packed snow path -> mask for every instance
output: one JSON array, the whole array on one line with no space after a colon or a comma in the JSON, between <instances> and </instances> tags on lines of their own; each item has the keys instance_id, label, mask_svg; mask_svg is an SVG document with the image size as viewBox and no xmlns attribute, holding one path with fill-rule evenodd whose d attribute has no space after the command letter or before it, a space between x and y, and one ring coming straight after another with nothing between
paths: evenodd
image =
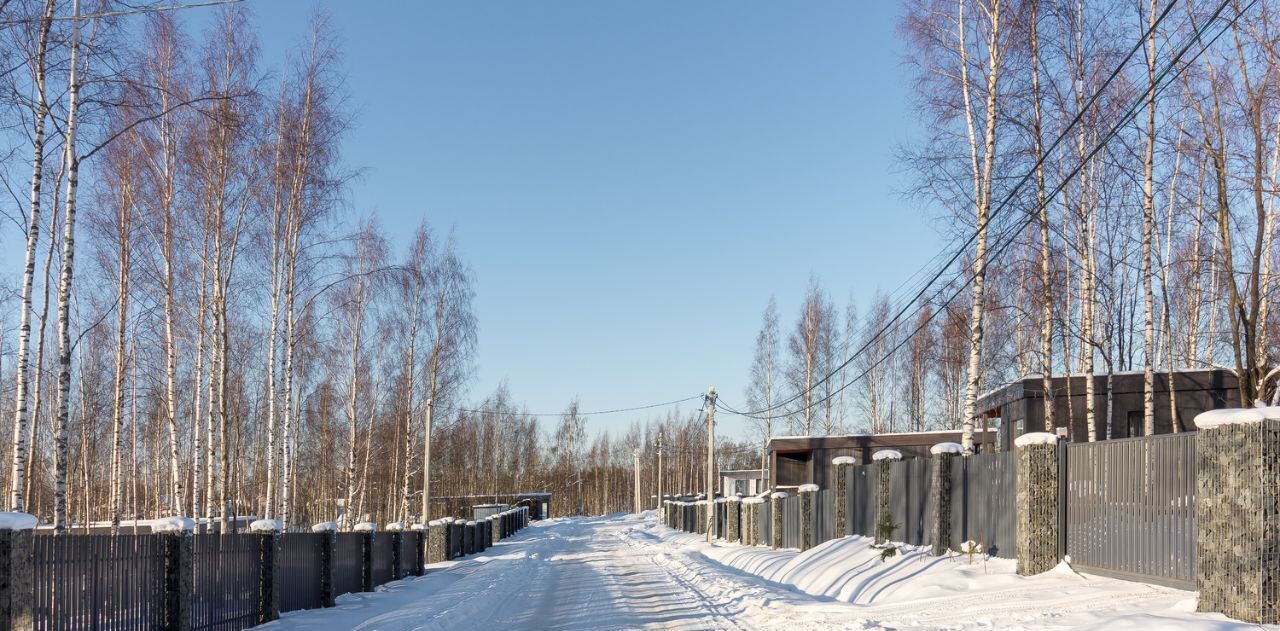
<instances>
[{"instance_id":1,"label":"packed snow path","mask_svg":"<svg viewBox=\"0 0 1280 631\"><path fill-rule=\"evenodd\" d=\"M996 559L972 565L957 557L938 559L915 550L884 564L862 537L831 541L804 554L720 543L712 545L634 515L541 521L482 554L429 567L426 576L390 583L374 593L342 595L336 608L290 613L260 630L388 630L491 628L536 629L613 629L658 628L697 629L769 628L1068 629L1256 629L1219 616L1194 613L1193 593L1136 583L1078 575L1065 568L1032 579L1014 575L1011 561Z\"/></svg>"}]
</instances>

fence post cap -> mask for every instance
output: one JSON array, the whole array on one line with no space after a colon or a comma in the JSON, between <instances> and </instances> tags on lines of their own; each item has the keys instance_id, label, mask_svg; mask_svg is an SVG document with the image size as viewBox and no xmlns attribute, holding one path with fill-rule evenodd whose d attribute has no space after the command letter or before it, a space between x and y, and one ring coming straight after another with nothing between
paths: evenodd
<instances>
[{"instance_id":1,"label":"fence post cap","mask_svg":"<svg viewBox=\"0 0 1280 631\"><path fill-rule=\"evenodd\" d=\"M268 533L277 532L283 529L280 520L268 519L260 519L251 523L249 527L252 532Z\"/></svg>"},{"instance_id":2,"label":"fence post cap","mask_svg":"<svg viewBox=\"0 0 1280 631\"><path fill-rule=\"evenodd\" d=\"M811 493L819 491L820 489L819 485L810 483L801 485L798 489L799 493Z\"/></svg>"},{"instance_id":3,"label":"fence post cap","mask_svg":"<svg viewBox=\"0 0 1280 631\"><path fill-rule=\"evenodd\" d=\"M930 449L930 455L953 454L961 454L963 451L963 447L959 443L949 442L943 442L933 445Z\"/></svg>"},{"instance_id":4,"label":"fence post cap","mask_svg":"<svg viewBox=\"0 0 1280 631\"><path fill-rule=\"evenodd\" d=\"M892 449L883 449L873 454L872 460L876 462L887 460L902 460L903 457L900 451Z\"/></svg>"},{"instance_id":5,"label":"fence post cap","mask_svg":"<svg viewBox=\"0 0 1280 631\"><path fill-rule=\"evenodd\" d=\"M832 459L832 464L839 466L840 465L851 465L856 464L856 458L852 456L839 456Z\"/></svg>"},{"instance_id":6,"label":"fence post cap","mask_svg":"<svg viewBox=\"0 0 1280 631\"><path fill-rule=\"evenodd\" d=\"M403 523L399 522L393 522L386 525L385 530L390 531L403 531L404 527Z\"/></svg>"},{"instance_id":7,"label":"fence post cap","mask_svg":"<svg viewBox=\"0 0 1280 631\"><path fill-rule=\"evenodd\" d=\"M1268 407L1261 406L1252 408L1219 409L1203 412L1197 415L1194 420L1197 429L1208 429L1224 425L1261 422L1268 420L1280 420L1280 406L1272 406Z\"/></svg>"},{"instance_id":8,"label":"fence post cap","mask_svg":"<svg viewBox=\"0 0 1280 631\"><path fill-rule=\"evenodd\" d=\"M330 521L316 523L311 527L312 532L329 532L336 531L338 527L336 522Z\"/></svg>"},{"instance_id":9,"label":"fence post cap","mask_svg":"<svg viewBox=\"0 0 1280 631\"><path fill-rule=\"evenodd\" d=\"M741 500L743 504L762 504L766 501L761 497L748 497Z\"/></svg>"},{"instance_id":10,"label":"fence post cap","mask_svg":"<svg viewBox=\"0 0 1280 631\"><path fill-rule=\"evenodd\" d=\"M39 521L37 517L28 513L22 512L0 512L0 530L30 530L35 528Z\"/></svg>"},{"instance_id":11,"label":"fence post cap","mask_svg":"<svg viewBox=\"0 0 1280 631\"><path fill-rule=\"evenodd\" d=\"M361 522L356 524L352 529L356 532L372 532L376 531L377 527L375 523L371 522Z\"/></svg>"},{"instance_id":12,"label":"fence post cap","mask_svg":"<svg viewBox=\"0 0 1280 631\"><path fill-rule=\"evenodd\" d=\"M789 493L782 491L773 492L770 496L773 499L784 499L789 497Z\"/></svg>"},{"instance_id":13,"label":"fence post cap","mask_svg":"<svg viewBox=\"0 0 1280 631\"><path fill-rule=\"evenodd\" d=\"M1054 434L1046 432L1031 432L1018 437L1014 442L1016 447L1023 447L1035 445L1056 445L1058 441L1058 437Z\"/></svg>"},{"instance_id":14,"label":"fence post cap","mask_svg":"<svg viewBox=\"0 0 1280 631\"><path fill-rule=\"evenodd\" d=\"M185 517L176 516L151 521L150 525L153 533L172 532L190 532L194 530L195 526L195 521Z\"/></svg>"}]
</instances>

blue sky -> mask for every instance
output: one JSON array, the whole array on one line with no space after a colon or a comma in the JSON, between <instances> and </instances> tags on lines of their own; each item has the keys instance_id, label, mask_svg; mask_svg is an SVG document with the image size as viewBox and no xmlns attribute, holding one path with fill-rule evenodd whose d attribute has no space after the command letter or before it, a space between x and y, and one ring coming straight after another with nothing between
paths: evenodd
<instances>
[{"instance_id":1,"label":"blue sky","mask_svg":"<svg viewBox=\"0 0 1280 631\"><path fill-rule=\"evenodd\" d=\"M893 2L520 2L264 1L252 2L262 31L263 63L274 64L305 32L312 5L328 10L345 44L348 91L358 116L344 153L350 165L365 170L350 192L354 212L376 212L394 235L403 235L424 216L439 228L453 228L476 276L480 345L472 396L478 399L505 379L514 397L536 411L559 411L576 395L587 410L644 404L690 396L714 384L730 402L740 402L760 315L771 293L777 294L785 328L793 323L809 274L815 273L840 304L851 294L863 302L898 285L942 247L927 210L903 200L895 150L917 132L901 42L895 31L900 7ZM592 428L624 427L635 417L595 417ZM721 431L737 435L741 421L723 416Z\"/></svg>"}]
</instances>

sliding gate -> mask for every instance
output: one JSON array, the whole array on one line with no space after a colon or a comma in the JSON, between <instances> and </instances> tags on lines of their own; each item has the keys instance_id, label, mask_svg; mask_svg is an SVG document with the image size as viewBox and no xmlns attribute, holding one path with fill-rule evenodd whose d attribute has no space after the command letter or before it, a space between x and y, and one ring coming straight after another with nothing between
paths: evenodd
<instances>
[{"instance_id":1,"label":"sliding gate","mask_svg":"<svg viewBox=\"0 0 1280 631\"><path fill-rule=\"evenodd\" d=\"M1066 552L1073 566L1083 571L1195 590L1195 557L1196 433L1183 433L1067 445L1066 452Z\"/></svg>"}]
</instances>

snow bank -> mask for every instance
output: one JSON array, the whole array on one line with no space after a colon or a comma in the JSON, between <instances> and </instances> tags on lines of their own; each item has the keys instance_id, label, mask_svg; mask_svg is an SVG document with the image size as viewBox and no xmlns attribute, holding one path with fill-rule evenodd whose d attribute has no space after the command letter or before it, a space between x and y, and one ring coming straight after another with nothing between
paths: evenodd
<instances>
[{"instance_id":1,"label":"snow bank","mask_svg":"<svg viewBox=\"0 0 1280 631\"><path fill-rule=\"evenodd\" d=\"M885 449L876 452L872 457L873 461L878 462L884 460L902 460L902 453L893 449Z\"/></svg>"},{"instance_id":2,"label":"snow bank","mask_svg":"<svg viewBox=\"0 0 1280 631\"><path fill-rule=\"evenodd\" d=\"M849 456L838 456L832 460L832 465L851 465L856 464L856 458Z\"/></svg>"},{"instance_id":3,"label":"snow bank","mask_svg":"<svg viewBox=\"0 0 1280 631\"><path fill-rule=\"evenodd\" d=\"M784 499L789 497L788 493L782 491L778 491L771 494L770 497L773 499Z\"/></svg>"},{"instance_id":4,"label":"snow bank","mask_svg":"<svg viewBox=\"0 0 1280 631\"><path fill-rule=\"evenodd\" d=\"M20 512L0 512L0 529L7 530L30 530L35 528L38 523L38 518L31 514Z\"/></svg>"},{"instance_id":5,"label":"snow bank","mask_svg":"<svg viewBox=\"0 0 1280 631\"><path fill-rule=\"evenodd\" d=\"M281 523L279 520L267 519L260 519L250 523L250 530L253 532L276 532L281 530Z\"/></svg>"},{"instance_id":6,"label":"snow bank","mask_svg":"<svg viewBox=\"0 0 1280 631\"><path fill-rule=\"evenodd\" d=\"M362 522L357 524L352 528L356 532L373 532L377 530L376 524L372 522Z\"/></svg>"},{"instance_id":7,"label":"snow bank","mask_svg":"<svg viewBox=\"0 0 1280 631\"><path fill-rule=\"evenodd\" d=\"M948 454L960 454L963 450L962 445L952 442L944 442L933 445L930 449L931 455Z\"/></svg>"},{"instance_id":8,"label":"snow bank","mask_svg":"<svg viewBox=\"0 0 1280 631\"><path fill-rule=\"evenodd\" d=\"M1193 421L1198 429L1208 429L1224 425L1261 422L1267 420L1280 420L1280 407L1272 406L1270 407L1263 407L1232 409L1222 409L1208 411L1198 414Z\"/></svg>"},{"instance_id":9,"label":"snow bank","mask_svg":"<svg viewBox=\"0 0 1280 631\"><path fill-rule=\"evenodd\" d=\"M189 532L194 530L195 524L194 520L183 517L170 517L162 519L152 520L150 524L152 531L156 533L165 532Z\"/></svg>"},{"instance_id":10,"label":"snow bank","mask_svg":"<svg viewBox=\"0 0 1280 631\"><path fill-rule=\"evenodd\" d=\"M816 484L810 484L801 485L798 489L800 493L816 492L820 490L820 487Z\"/></svg>"},{"instance_id":11,"label":"snow bank","mask_svg":"<svg viewBox=\"0 0 1280 631\"><path fill-rule=\"evenodd\" d=\"M1015 441L1015 446L1020 447L1035 445L1053 445L1057 444L1058 439L1055 434L1044 432L1031 432L1018 437Z\"/></svg>"},{"instance_id":12,"label":"snow bank","mask_svg":"<svg viewBox=\"0 0 1280 631\"><path fill-rule=\"evenodd\" d=\"M328 521L315 524L311 527L312 532L329 532L338 530L336 522Z\"/></svg>"}]
</instances>

